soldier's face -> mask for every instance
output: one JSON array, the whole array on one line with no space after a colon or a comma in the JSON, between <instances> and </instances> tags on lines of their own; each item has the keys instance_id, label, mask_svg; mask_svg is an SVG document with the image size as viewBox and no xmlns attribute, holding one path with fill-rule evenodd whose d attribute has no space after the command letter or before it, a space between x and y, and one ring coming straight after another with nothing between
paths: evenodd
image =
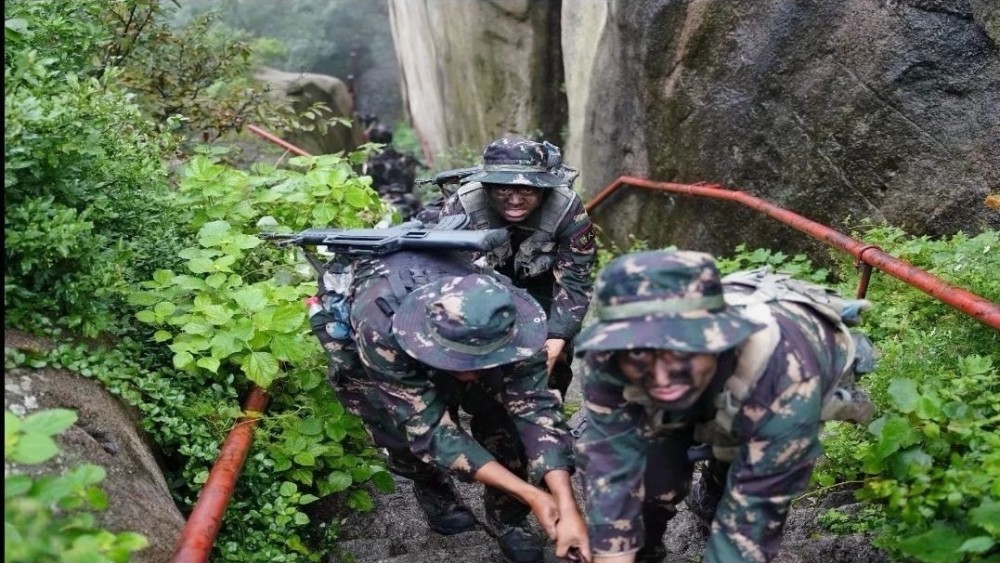
<instances>
[{"instance_id":1,"label":"soldier's face","mask_svg":"<svg viewBox=\"0 0 1000 563\"><path fill-rule=\"evenodd\" d=\"M509 222L520 222L524 220L536 209L540 206L542 199L542 189L530 186L499 184L485 184L492 208L499 213Z\"/></svg>"},{"instance_id":2,"label":"soldier's face","mask_svg":"<svg viewBox=\"0 0 1000 563\"><path fill-rule=\"evenodd\" d=\"M717 356L710 354L693 354L666 350L638 349L620 351L614 356L621 373L632 383L643 386L651 399L662 404L664 408L671 410L682 410L691 407L710 384L717 368Z\"/></svg>"}]
</instances>

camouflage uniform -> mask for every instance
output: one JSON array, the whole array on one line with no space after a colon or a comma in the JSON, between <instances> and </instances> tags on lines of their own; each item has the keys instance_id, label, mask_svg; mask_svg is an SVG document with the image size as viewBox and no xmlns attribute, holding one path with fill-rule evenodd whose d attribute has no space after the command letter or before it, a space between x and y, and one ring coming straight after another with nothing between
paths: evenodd
<instances>
[{"instance_id":1,"label":"camouflage uniform","mask_svg":"<svg viewBox=\"0 0 1000 563\"><path fill-rule=\"evenodd\" d=\"M399 152L392 145L392 129L379 124L371 127L368 133L369 141L385 144L383 150L369 158L364 167L363 172L371 177L373 189L396 208L405 220L410 219L421 210L420 200L413 194L417 167L421 165L420 161L412 155Z\"/></svg>"},{"instance_id":2,"label":"camouflage uniform","mask_svg":"<svg viewBox=\"0 0 1000 563\"><path fill-rule=\"evenodd\" d=\"M546 152L558 149L546 149L542 144L523 140L500 139L490 144L484 152L483 172L464 178L462 188L445 202L440 215L469 214L472 220L470 228L479 229L507 227L511 234L511 244L485 257L488 264L513 280L515 285L525 289L545 308L548 319L548 338L566 339L565 360L558 362L552 374L553 386L564 394L572 377L569 361L572 357L572 340L580 330L593 291L592 271L596 258L596 232L580 198L569 186L575 174L564 175L558 163L548 166ZM468 209L470 199L466 196L483 184L529 185L543 188L543 200L539 208L521 223L509 223L499 214L479 204L473 204L478 209Z\"/></svg>"},{"instance_id":3,"label":"camouflage uniform","mask_svg":"<svg viewBox=\"0 0 1000 563\"><path fill-rule=\"evenodd\" d=\"M380 152L370 157L365 166L365 173L372 178L372 187L381 195L388 194L392 185L400 186L406 193L412 192L416 176L416 167L420 164L412 155L401 153L391 146L385 148Z\"/></svg>"},{"instance_id":4,"label":"camouflage uniform","mask_svg":"<svg viewBox=\"0 0 1000 563\"><path fill-rule=\"evenodd\" d=\"M365 420L377 445L389 449L392 459L403 460L406 467L396 473L427 475L428 467L438 466L467 481L485 464L495 459L521 477L538 484L550 469L572 469L572 448L558 396L546 388L545 357L540 347L545 335L543 312L527 295L518 297L518 336L512 344L480 357L493 363L464 366L448 355L449 346L467 347L471 337L454 337L456 343L443 344L430 338L434 330L423 325L406 331L408 326L427 322L428 313L421 305L437 296L452 309L444 311L453 317L477 312L461 311L461 304L485 302L468 296L476 292L476 287L451 288L458 280L474 281L492 291L500 284L494 277L468 276L475 268L458 255L400 252L357 263L351 319L363 372L349 365L345 347L338 347L335 355L341 366L338 388L346 406ZM516 526L527 516L528 507L497 490L488 487L484 501L492 522ZM459 426L456 410L460 407L471 415L470 436ZM461 382L450 371L480 371L478 381ZM431 293L442 284L456 294L443 296ZM514 343L520 346L513 352L503 355ZM405 343L417 338L414 346ZM485 297L487 304L497 299Z\"/></svg>"},{"instance_id":5,"label":"camouflage uniform","mask_svg":"<svg viewBox=\"0 0 1000 563\"><path fill-rule=\"evenodd\" d=\"M577 340L577 348L587 352L583 387L589 423L577 443L580 467L585 471L588 531L594 554L626 553L660 544L667 520L675 514L677 504L688 494L694 466L686 453L696 442L719 441L737 448L713 522L704 561L769 561L777 554L790 500L805 490L814 464L821 452L818 436L824 398L841 381L848 344L833 323L794 303L779 301L737 308L723 302L723 286L710 256L701 253L652 251L622 256L601 272L597 286L597 323L586 328ZM616 350L655 349L717 354L717 370L702 395L687 410L667 410L622 374L613 358ZM716 423L728 395L749 363L757 367L756 381L732 413L728 435L721 435ZM752 290L727 284L726 302ZM763 339L770 339L772 346L762 346Z\"/></svg>"}]
</instances>

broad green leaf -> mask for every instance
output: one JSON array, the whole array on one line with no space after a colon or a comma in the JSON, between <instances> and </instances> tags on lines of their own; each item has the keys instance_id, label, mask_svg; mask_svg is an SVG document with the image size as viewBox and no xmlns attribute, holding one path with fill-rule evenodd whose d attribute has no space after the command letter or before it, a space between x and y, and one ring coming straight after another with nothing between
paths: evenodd
<instances>
[{"instance_id":1,"label":"broad green leaf","mask_svg":"<svg viewBox=\"0 0 1000 563\"><path fill-rule=\"evenodd\" d=\"M343 491L351 485L353 481L349 474L341 471L333 471L327 478L327 483L331 489L331 493Z\"/></svg>"},{"instance_id":2,"label":"broad green leaf","mask_svg":"<svg viewBox=\"0 0 1000 563\"><path fill-rule=\"evenodd\" d=\"M305 358L312 350L309 346L304 345L301 336L295 336L284 334L279 334L272 337L269 345L271 353L278 358L289 362L296 363Z\"/></svg>"},{"instance_id":3,"label":"broad green leaf","mask_svg":"<svg viewBox=\"0 0 1000 563\"><path fill-rule=\"evenodd\" d=\"M159 330L154 333L153 338L154 342L160 343L165 342L173 338L173 336L169 331Z\"/></svg>"},{"instance_id":4,"label":"broad green leaf","mask_svg":"<svg viewBox=\"0 0 1000 563\"><path fill-rule=\"evenodd\" d=\"M21 431L25 434L39 434L50 436L61 433L74 424L78 417L75 411L67 409L48 409L31 414L24 418L21 424Z\"/></svg>"},{"instance_id":5,"label":"broad green leaf","mask_svg":"<svg viewBox=\"0 0 1000 563\"><path fill-rule=\"evenodd\" d=\"M984 553L991 549L995 545L995 541L989 536L978 536L967 540L959 547L959 551L963 552L978 553Z\"/></svg>"},{"instance_id":6,"label":"broad green leaf","mask_svg":"<svg viewBox=\"0 0 1000 563\"><path fill-rule=\"evenodd\" d=\"M901 449L914 444L917 440L917 434L906 419L898 416L891 416L886 419L879 435L879 439L876 449L878 455L882 460Z\"/></svg>"},{"instance_id":7,"label":"broad green leaf","mask_svg":"<svg viewBox=\"0 0 1000 563\"><path fill-rule=\"evenodd\" d=\"M915 447L899 453L891 458L889 464L896 478L901 480L905 479L911 475L916 475L925 474L933 463L933 458L918 447Z\"/></svg>"},{"instance_id":8,"label":"broad green leaf","mask_svg":"<svg viewBox=\"0 0 1000 563\"><path fill-rule=\"evenodd\" d=\"M901 413L910 413L917 407L917 403L920 397L917 387L916 382L911 379L905 378L894 378L891 383L888 390L890 401Z\"/></svg>"},{"instance_id":9,"label":"broad green leaf","mask_svg":"<svg viewBox=\"0 0 1000 563\"><path fill-rule=\"evenodd\" d=\"M350 492L348 496L348 506L360 512L366 512L370 511L374 508L374 504L368 492L364 490L356 489Z\"/></svg>"},{"instance_id":10,"label":"broad green leaf","mask_svg":"<svg viewBox=\"0 0 1000 563\"><path fill-rule=\"evenodd\" d=\"M228 327L228 333L235 338L244 342L248 342L254 338L256 332L249 318L241 317L236 319L236 321L233 325Z\"/></svg>"},{"instance_id":11,"label":"broad green leaf","mask_svg":"<svg viewBox=\"0 0 1000 563\"><path fill-rule=\"evenodd\" d=\"M196 365L213 373L217 373L220 366L220 361L214 357L201 357L196 361Z\"/></svg>"},{"instance_id":12,"label":"broad green leaf","mask_svg":"<svg viewBox=\"0 0 1000 563\"><path fill-rule=\"evenodd\" d=\"M211 258L198 257L200 258L195 258L188 261L187 266L190 271L196 274L202 274L212 272L216 269L215 263Z\"/></svg>"},{"instance_id":13,"label":"broad green leaf","mask_svg":"<svg viewBox=\"0 0 1000 563\"><path fill-rule=\"evenodd\" d=\"M198 277L187 275L180 275L173 278L178 287L184 290L190 291L205 290L208 286L204 280Z\"/></svg>"},{"instance_id":14,"label":"broad green leaf","mask_svg":"<svg viewBox=\"0 0 1000 563\"><path fill-rule=\"evenodd\" d=\"M253 312L260 311L269 304L263 290L258 287L247 287L235 292L232 296L239 306L248 311Z\"/></svg>"},{"instance_id":15,"label":"broad green leaf","mask_svg":"<svg viewBox=\"0 0 1000 563\"><path fill-rule=\"evenodd\" d=\"M279 226L278 221L274 217L269 215L266 215L259 218L255 226L262 230L272 230Z\"/></svg>"},{"instance_id":16,"label":"broad green leaf","mask_svg":"<svg viewBox=\"0 0 1000 563\"><path fill-rule=\"evenodd\" d=\"M303 494L299 499L299 504L302 505L308 504L316 501L318 498L317 496L310 494Z\"/></svg>"},{"instance_id":17,"label":"broad green leaf","mask_svg":"<svg viewBox=\"0 0 1000 563\"><path fill-rule=\"evenodd\" d=\"M59 450L56 444L50 436L41 434L30 434L22 437L11 456L12 460L19 463L30 464L36 464L41 463L51 458L57 454Z\"/></svg>"},{"instance_id":18,"label":"broad green leaf","mask_svg":"<svg viewBox=\"0 0 1000 563\"><path fill-rule=\"evenodd\" d=\"M198 234L198 239L200 244L207 247L218 246L231 237L231 227L229 223L225 221L213 221L203 225Z\"/></svg>"},{"instance_id":19,"label":"broad green leaf","mask_svg":"<svg viewBox=\"0 0 1000 563\"><path fill-rule=\"evenodd\" d=\"M254 236L238 234L234 238L234 242L237 247L244 250L257 247L264 242L259 238Z\"/></svg>"},{"instance_id":20,"label":"broad green leaf","mask_svg":"<svg viewBox=\"0 0 1000 563\"><path fill-rule=\"evenodd\" d=\"M4 492L5 498L9 498L22 495L26 493L32 488L33 481L29 475L23 475L13 474L5 478Z\"/></svg>"},{"instance_id":21,"label":"broad green leaf","mask_svg":"<svg viewBox=\"0 0 1000 563\"><path fill-rule=\"evenodd\" d=\"M106 493L99 487L92 487L94 486L86 488L86 497L87 503L93 510L105 510L108 506L108 499Z\"/></svg>"},{"instance_id":22,"label":"broad green leaf","mask_svg":"<svg viewBox=\"0 0 1000 563\"><path fill-rule=\"evenodd\" d=\"M212 356L219 359L226 358L233 354L244 351L243 343L239 341L230 333L220 333L215 335L211 338Z\"/></svg>"},{"instance_id":23,"label":"broad green leaf","mask_svg":"<svg viewBox=\"0 0 1000 563\"><path fill-rule=\"evenodd\" d=\"M185 351L174 354L173 359L173 364L176 369L185 370L194 360L193 355L189 352Z\"/></svg>"},{"instance_id":24,"label":"broad green leaf","mask_svg":"<svg viewBox=\"0 0 1000 563\"><path fill-rule=\"evenodd\" d=\"M272 316L270 330L280 332L295 332L302 328L305 317L305 312L303 308L299 303L276 308Z\"/></svg>"},{"instance_id":25,"label":"broad green leaf","mask_svg":"<svg viewBox=\"0 0 1000 563\"><path fill-rule=\"evenodd\" d=\"M200 312L204 315L206 320L213 325L223 325L229 322L233 317L233 312L221 305L213 304L202 308Z\"/></svg>"},{"instance_id":26,"label":"broad green leaf","mask_svg":"<svg viewBox=\"0 0 1000 563\"><path fill-rule=\"evenodd\" d=\"M288 497L293 495L297 492L298 488L296 484L291 482L285 481L280 485L279 490L280 495L283 496Z\"/></svg>"},{"instance_id":27,"label":"broad green leaf","mask_svg":"<svg viewBox=\"0 0 1000 563\"><path fill-rule=\"evenodd\" d=\"M121 548L129 552L136 551L143 549L149 545L149 540L143 535L133 532L122 532L117 534L117 545Z\"/></svg>"},{"instance_id":28,"label":"broad green leaf","mask_svg":"<svg viewBox=\"0 0 1000 563\"><path fill-rule=\"evenodd\" d=\"M149 324L153 324L158 322L157 317L153 311L149 310L143 310L136 313L136 318L141 322Z\"/></svg>"},{"instance_id":29,"label":"broad green leaf","mask_svg":"<svg viewBox=\"0 0 1000 563\"><path fill-rule=\"evenodd\" d=\"M166 317L172 315L176 309L176 305L171 302L160 302L154 306L153 310L156 315L160 317Z\"/></svg>"},{"instance_id":30,"label":"broad green leaf","mask_svg":"<svg viewBox=\"0 0 1000 563\"><path fill-rule=\"evenodd\" d=\"M294 517L293 515L293 520L297 525L302 526L309 523L309 517L305 514L301 512L295 512Z\"/></svg>"},{"instance_id":31,"label":"broad green leaf","mask_svg":"<svg viewBox=\"0 0 1000 563\"><path fill-rule=\"evenodd\" d=\"M1000 536L1000 502L996 502L989 498L985 498L980 506L970 511L971 522L979 526L991 534Z\"/></svg>"},{"instance_id":32,"label":"broad green leaf","mask_svg":"<svg viewBox=\"0 0 1000 563\"><path fill-rule=\"evenodd\" d=\"M245 357L242 367L244 372L250 380L266 390L269 387L280 369L277 360L270 354L266 352L252 352Z\"/></svg>"},{"instance_id":33,"label":"broad green leaf","mask_svg":"<svg viewBox=\"0 0 1000 563\"><path fill-rule=\"evenodd\" d=\"M227 274L221 273L215 273L210 275L205 279L205 283L209 286L216 289L222 286L226 281L228 277Z\"/></svg>"},{"instance_id":34,"label":"broad green leaf","mask_svg":"<svg viewBox=\"0 0 1000 563\"><path fill-rule=\"evenodd\" d=\"M368 206L370 202L370 197L368 192L361 188L354 186L348 186L344 188L344 193L345 201L352 207L362 209Z\"/></svg>"},{"instance_id":35,"label":"broad green leaf","mask_svg":"<svg viewBox=\"0 0 1000 563\"><path fill-rule=\"evenodd\" d=\"M941 418L941 409L942 401L936 394L929 392L922 395L919 399L916 406L915 413L918 417L924 420L936 420Z\"/></svg>"},{"instance_id":36,"label":"broad green leaf","mask_svg":"<svg viewBox=\"0 0 1000 563\"><path fill-rule=\"evenodd\" d=\"M296 427L296 430L300 433L307 436L314 436L322 433L322 421L316 417L310 417L300 422Z\"/></svg>"},{"instance_id":37,"label":"broad green leaf","mask_svg":"<svg viewBox=\"0 0 1000 563\"><path fill-rule=\"evenodd\" d=\"M963 536L952 529L944 526L938 526L926 532L905 538L898 544L901 551L910 556L926 563L958 563L964 559L964 554L958 551L964 541Z\"/></svg>"},{"instance_id":38,"label":"broad green leaf","mask_svg":"<svg viewBox=\"0 0 1000 563\"><path fill-rule=\"evenodd\" d=\"M20 33L24 33L28 31L29 26L27 20L20 18L5 19L5 29L6 29Z\"/></svg>"},{"instance_id":39,"label":"broad green leaf","mask_svg":"<svg viewBox=\"0 0 1000 563\"><path fill-rule=\"evenodd\" d=\"M395 485L391 474L386 471L378 471L371 476L371 481L379 491L386 493L392 493L395 489Z\"/></svg>"},{"instance_id":40,"label":"broad green leaf","mask_svg":"<svg viewBox=\"0 0 1000 563\"><path fill-rule=\"evenodd\" d=\"M21 418L9 411L5 410L5 435L8 439L21 428Z\"/></svg>"},{"instance_id":41,"label":"broad green leaf","mask_svg":"<svg viewBox=\"0 0 1000 563\"><path fill-rule=\"evenodd\" d=\"M137 291L129 294L128 298L128 302L133 305L145 307L151 307L161 300L157 293Z\"/></svg>"},{"instance_id":42,"label":"broad green leaf","mask_svg":"<svg viewBox=\"0 0 1000 563\"><path fill-rule=\"evenodd\" d=\"M311 453L307 452L297 452L293 457L293 461L302 466L311 467L315 465L315 457Z\"/></svg>"},{"instance_id":43,"label":"broad green leaf","mask_svg":"<svg viewBox=\"0 0 1000 563\"><path fill-rule=\"evenodd\" d=\"M196 321L194 322L188 322L181 326L181 330L185 333L192 335L197 335L206 336L216 331L216 328L212 325L205 322Z\"/></svg>"},{"instance_id":44,"label":"broad green leaf","mask_svg":"<svg viewBox=\"0 0 1000 563\"><path fill-rule=\"evenodd\" d=\"M173 271L162 269L155 271L152 276L153 280L162 286L168 285L173 282L174 275Z\"/></svg>"}]
</instances>

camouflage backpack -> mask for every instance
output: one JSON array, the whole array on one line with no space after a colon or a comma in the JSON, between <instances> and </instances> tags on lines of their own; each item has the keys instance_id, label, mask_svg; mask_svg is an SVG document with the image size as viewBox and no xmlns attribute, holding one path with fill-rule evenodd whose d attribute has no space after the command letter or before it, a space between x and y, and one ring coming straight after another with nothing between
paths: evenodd
<instances>
[{"instance_id":1,"label":"camouflage backpack","mask_svg":"<svg viewBox=\"0 0 1000 563\"><path fill-rule=\"evenodd\" d=\"M724 389L715 398L716 414L714 420L695 428L695 439L712 446L714 457L723 461L733 459L739 449L731 437L733 421L743 404L751 395L780 339L780 332L770 307L781 307L793 315L812 314L828 321L834 330L837 347L835 358L838 368L831 386L822 403L821 420L842 420L863 423L870 419L875 408L865 394L854 388L855 376L873 371L877 353L867 336L849 328L860 322L860 313L872 305L866 300L845 298L828 288L763 268L731 274L722 278L726 303L741 309L744 317L766 327L755 333L740 348L740 354L733 373L726 381Z\"/></svg>"}]
</instances>

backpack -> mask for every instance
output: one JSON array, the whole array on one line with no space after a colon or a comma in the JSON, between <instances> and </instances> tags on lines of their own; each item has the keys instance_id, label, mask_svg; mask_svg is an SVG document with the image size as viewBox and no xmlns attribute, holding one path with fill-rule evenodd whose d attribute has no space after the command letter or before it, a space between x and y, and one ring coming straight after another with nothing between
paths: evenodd
<instances>
[{"instance_id":1,"label":"backpack","mask_svg":"<svg viewBox=\"0 0 1000 563\"><path fill-rule=\"evenodd\" d=\"M834 337L839 346L835 358L837 369L834 380L823 400L820 419L852 421L859 423L868 422L874 413L874 406L864 393L853 388L856 376L871 372L874 368L877 352L867 336L849 328L860 323L860 314L872 305L867 300L844 298L835 291L820 285L792 278L786 274L775 273L766 267L755 270L738 272L721 278L727 305L739 308L745 318L763 325L764 329L753 334L741 347L734 371L715 400L716 414L713 420L695 428L695 440L711 445L714 458L726 461L733 459L739 448L731 439L733 420L752 393L780 339L780 332L771 307L781 307L794 316L813 315L826 320L835 333Z\"/></svg>"}]
</instances>

